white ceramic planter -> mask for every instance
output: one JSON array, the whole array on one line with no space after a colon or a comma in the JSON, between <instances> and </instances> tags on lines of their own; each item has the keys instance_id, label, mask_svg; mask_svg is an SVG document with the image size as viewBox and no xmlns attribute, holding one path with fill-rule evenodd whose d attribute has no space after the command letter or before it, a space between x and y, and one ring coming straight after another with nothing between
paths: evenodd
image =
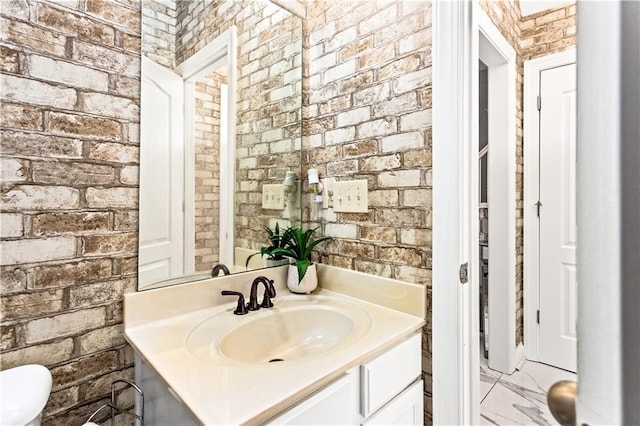
<instances>
[{"instance_id":1,"label":"white ceramic planter","mask_svg":"<svg viewBox=\"0 0 640 426\"><path fill-rule=\"evenodd\" d=\"M289 264L290 263L289 259L285 258L285 259L276 260L268 258L266 260L266 266L268 267L272 267Z\"/></svg>"},{"instance_id":2,"label":"white ceramic planter","mask_svg":"<svg viewBox=\"0 0 640 426\"><path fill-rule=\"evenodd\" d=\"M317 275L315 263L309 265L306 273L303 278L302 282L299 282L297 268L295 264L289 265L287 284L288 287L291 292L301 294L309 294L317 288Z\"/></svg>"}]
</instances>

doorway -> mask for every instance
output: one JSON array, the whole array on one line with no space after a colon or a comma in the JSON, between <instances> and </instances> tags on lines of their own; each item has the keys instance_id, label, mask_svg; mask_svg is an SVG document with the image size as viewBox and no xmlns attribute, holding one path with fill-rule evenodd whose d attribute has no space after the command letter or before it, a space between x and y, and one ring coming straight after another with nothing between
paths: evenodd
<instances>
[{"instance_id":1,"label":"doorway","mask_svg":"<svg viewBox=\"0 0 640 426\"><path fill-rule=\"evenodd\" d=\"M482 349L486 348L488 367L497 372L511 374L524 356L523 344L517 345L516 338L516 128L516 53L483 10L478 9L478 83L475 90L478 95L485 89L485 96L477 96L478 124L476 138L478 145L478 168L482 177L484 171L486 182L479 179L479 203L475 212L480 231L475 238L475 244L479 244L479 281L480 300L487 302L482 304L483 311L479 317L485 341ZM486 237L483 242L479 236ZM480 330L474 330L477 336Z\"/></svg>"},{"instance_id":2,"label":"doorway","mask_svg":"<svg viewBox=\"0 0 640 426\"><path fill-rule=\"evenodd\" d=\"M524 204L524 286L526 351L527 359L538 361L570 371L577 372L577 341L576 322L577 314L576 237L576 56L574 49L525 62L525 87L524 102L525 126L524 177L525 193Z\"/></svg>"},{"instance_id":3,"label":"doorway","mask_svg":"<svg viewBox=\"0 0 640 426\"><path fill-rule=\"evenodd\" d=\"M579 352L580 398L578 402L578 424L638 424L637 396L639 387L636 375L627 375L637 364L638 333L637 287L631 270L638 267L637 233L640 215L637 207L638 145L630 143L630 135L637 135L637 98L628 95L639 88L637 55L631 55L638 49L638 2L582 2L578 14L578 84L580 91L578 102L578 131L580 135L578 158L578 225L580 245L578 254L580 286L579 290ZM459 200L475 199L476 186L469 184L469 176L478 176L471 159L477 156L477 147L471 141L472 104L470 98L475 65L471 53L474 43L476 2L434 2L433 121L433 174L433 181L450 183L434 185L433 192L433 402L434 424L480 424L475 379L471 373L477 366L477 348L472 339L477 320L469 311L469 303L474 303L473 272L467 284L457 275L467 261L476 262L477 256L470 257L475 221L469 216L470 208Z\"/></svg>"}]
</instances>

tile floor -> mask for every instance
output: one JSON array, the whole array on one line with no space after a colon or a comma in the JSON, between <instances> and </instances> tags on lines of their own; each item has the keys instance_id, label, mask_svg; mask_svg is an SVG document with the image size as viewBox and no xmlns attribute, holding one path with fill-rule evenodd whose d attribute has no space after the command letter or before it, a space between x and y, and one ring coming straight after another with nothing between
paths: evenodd
<instances>
[{"instance_id":1,"label":"tile floor","mask_svg":"<svg viewBox=\"0 0 640 426\"><path fill-rule=\"evenodd\" d=\"M499 373L488 368L487 360L481 356L480 378L481 394L481 424L486 425L558 425L547 408L546 397L547 391L552 384L560 380L576 380L576 374L536 362L526 361L522 368L511 375Z\"/></svg>"}]
</instances>

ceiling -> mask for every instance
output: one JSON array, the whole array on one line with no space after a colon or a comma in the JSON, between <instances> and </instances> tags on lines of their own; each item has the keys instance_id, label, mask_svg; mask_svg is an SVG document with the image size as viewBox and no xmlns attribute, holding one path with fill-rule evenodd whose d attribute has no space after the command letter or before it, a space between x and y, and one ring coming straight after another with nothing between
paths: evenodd
<instances>
[{"instance_id":1,"label":"ceiling","mask_svg":"<svg viewBox=\"0 0 640 426\"><path fill-rule=\"evenodd\" d=\"M543 11L552 8L568 3L570 1L564 0L559 1L547 0L520 0L521 13L523 17Z\"/></svg>"}]
</instances>

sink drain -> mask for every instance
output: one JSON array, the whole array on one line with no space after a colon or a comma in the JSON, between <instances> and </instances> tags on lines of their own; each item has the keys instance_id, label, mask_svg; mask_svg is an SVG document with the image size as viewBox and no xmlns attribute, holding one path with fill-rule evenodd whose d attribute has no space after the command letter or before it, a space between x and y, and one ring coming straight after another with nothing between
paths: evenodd
<instances>
[{"instance_id":1,"label":"sink drain","mask_svg":"<svg viewBox=\"0 0 640 426\"><path fill-rule=\"evenodd\" d=\"M279 358L275 358L268 361L270 363L277 362L281 362L285 360L280 358Z\"/></svg>"}]
</instances>

